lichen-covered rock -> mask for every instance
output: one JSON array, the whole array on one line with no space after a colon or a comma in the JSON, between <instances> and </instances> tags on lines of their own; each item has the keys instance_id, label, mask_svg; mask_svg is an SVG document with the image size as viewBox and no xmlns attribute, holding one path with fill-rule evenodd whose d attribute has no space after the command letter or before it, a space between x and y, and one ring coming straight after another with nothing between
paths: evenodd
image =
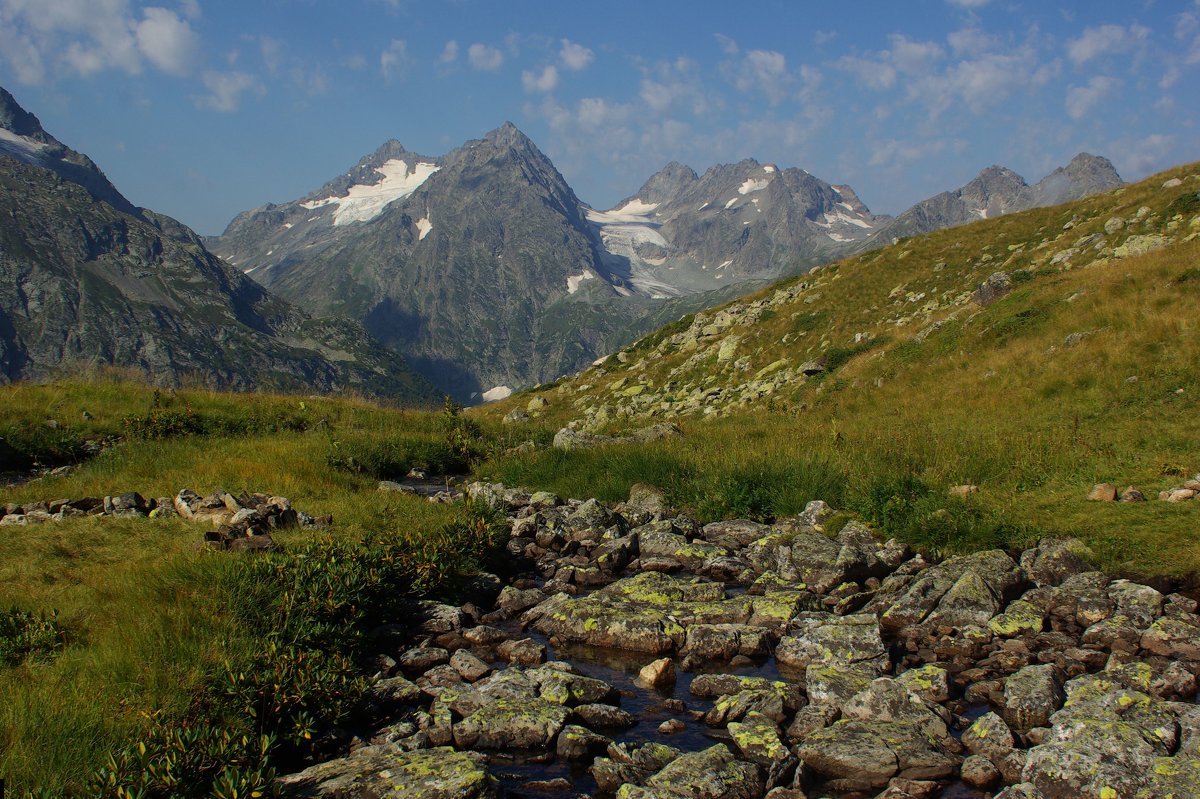
<instances>
[{"instance_id":1,"label":"lichen-covered rock","mask_svg":"<svg viewBox=\"0 0 1200 799\"><path fill-rule=\"evenodd\" d=\"M610 739L591 730L577 725L567 725L561 731L556 742L556 756L560 759L570 761L578 761L589 760L597 754L604 752L611 743Z\"/></svg>"},{"instance_id":2,"label":"lichen-covered rock","mask_svg":"<svg viewBox=\"0 0 1200 799\"><path fill-rule=\"evenodd\" d=\"M961 741L971 753L985 757L996 764L1015 748L1016 742L1011 730L997 714L989 711L978 719L962 734Z\"/></svg>"},{"instance_id":3,"label":"lichen-covered rock","mask_svg":"<svg viewBox=\"0 0 1200 799\"><path fill-rule=\"evenodd\" d=\"M911 669L901 674L896 678L898 683L928 702L943 703L950 699L950 683L948 671L938 666L930 664L916 669Z\"/></svg>"},{"instance_id":4,"label":"lichen-covered rock","mask_svg":"<svg viewBox=\"0 0 1200 799\"><path fill-rule=\"evenodd\" d=\"M537 629L564 642L578 642L592 645L661 655L675 652L686 640L685 625L696 623L744 623L749 619L752 597L742 595L725 601L723 585L696 579L676 579L654 572L645 572L618 581L587 596L576 598L561 593L532 609L526 619L532 618Z\"/></svg>"},{"instance_id":5,"label":"lichen-covered rock","mask_svg":"<svg viewBox=\"0 0 1200 799\"><path fill-rule=\"evenodd\" d=\"M1042 632L1045 621L1045 613L1040 607L1024 600L1015 600L1008 605L1005 610L988 621L987 626L995 635L1005 638L1010 638L1028 634L1034 634Z\"/></svg>"},{"instance_id":6,"label":"lichen-covered rock","mask_svg":"<svg viewBox=\"0 0 1200 799\"><path fill-rule=\"evenodd\" d=\"M716 745L702 751L683 754L666 765L646 781L644 786L625 784L617 793L617 799L759 799L764 791L764 783L759 770L755 765L737 760L723 745Z\"/></svg>"},{"instance_id":7,"label":"lichen-covered rock","mask_svg":"<svg viewBox=\"0 0 1200 799\"><path fill-rule=\"evenodd\" d=\"M781 666L796 669L805 668L811 664L820 665L834 664L859 666L862 671L880 673L887 662L887 649L882 639L878 621L873 615L836 616L828 613L804 613L792 620L793 633L781 639L776 649L776 658Z\"/></svg>"},{"instance_id":8,"label":"lichen-covered rock","mask_svg":"<svg viewBox=\"0 0 1200 799\"><path fill-rule=\"evenodd\" d=\"M1008 555L998 549L955 557L920 572L912 581L902 585L897 592L889 593L882 591L866 610L881 612L880 623L884 630L894 632L911 625L925 624L958 627L970 625L983 626L1007 604L1024 582L1024 575Z\"/></svg>"},{"instance_id":9,"label":"lichen-covered rock","mask_svg":"<svg viewBox=\"0 0 1200 799\"><path fill-rule=\"evenodd\" d=\"M597 784L598 791L610 795L626 784L639 784L677 758L682 754L679 749L654 742L650 742L639 745L623 743L610 745L607 750L607 757L597 757L589 769Z\"/></svg>"},{"instance_id":10,"label":"lichen-covered rock","mask_svg":"<svg viewBox=\"0 0 1200 799\"><path fill-rule=\"evenodd\" d=\"M694 624L687 628L686 639L680 653L706 661L727 661L738 655L750 657L759 657L767 654L770 646L770 638L766 628L740 624Z\"/></svg>"},{"instance_id":11,"label":"lichen-covered rock","mask_svg":"<svg viewBox=\"0 0 1200 799\"><path fill-rule=\"evenodd\" d=\"M366 747L350 757L324 762L298 773L281 777L279 782L291 796L307 799L338 799L349 796L386 796L390 799L492 799L497 796L497 783L487 770L485 757L475 753L442 748L406 752L395 746Z\"/></svg>"},{"instance_id":12,"label":"lichen-covered rock","mask_svg":"<svg viewBox=\"0 0 1200 799\"><path fill-rule=\"evenodd\" d=\"M1021 731L1047 726L1051 716L1062 705L1064 698L1060 673L1056 666L1050 664L1025 666L1007 678L1005 685L1003 717L1011 728Z\"/></svg>"},{"instance_id":13,"label":"lichen-covered rock","mask_svg":"<svg viewBox=\"0 0 1200 799\"><path fill-rule=\"evenodd\" d=\"M805 670L805 683L809 701L815 705L840 705L868 687L878 672L855 665L821 665L811 664Z\"/></svg>"},{"instance_id":14,"label":"lichen-covered rock","mask_svg":"<svg viewBox=\"0 0 1200 799\"><path fill-rule=\"evenodd\" d=\"M1164 596L1154 588L1122 579L1113 581L1109 586L1108 593L1116 605L1116 612L1125 615L1140 629L1146 629L1158 618L1162 615Z\"/></svg>"},{"instance_id":15,"label":"lichen-covered rock","mask_svg":"<svg viewBox=\"0 0 1200 799\"><path fill-rule=\"evenodd\" d=\"M883 788L893 776L926 780L942 779L953 775L960 762L959 758L945 750L925 733L918 723L899 721L885 722L842 719L821 730L812 733L797 746L796 753L805 765L824 777L836 781L842 790L862 790Z\"/></svg>"},{"instance_id":16,"label":"lichen-covered rock","mask_svg":"<svg viewBox=\"0 0 1200 799\"><path fill-rule=\"evenodd\" d=\"M890 678L879 678L872 681L868 687L845 702L841 709L843 719L883 722L908 722L919 726L931 740L945 741L949 736L946 720L930 708L935 707L944 712L940 706L926 703L921 697L907 689L902 683Z\"/></svg>"},{"instance_id":17,"label":"lichen-covered rock","mask_svg":"<svg viewBox=\"0 0 1200 799\"><path fill-rule=\"evenodd\" d=\"M772 529L767 525L742 519L708 523L702 528L701 535L708 542L731 551L743 548L769 534Z\"/></svg>"},{"instance_id":18,"label":"lichen-covered rock","mask_svg":"<svg viewBox=\"0 0 1200 799\"><path fill-rule=\"evenodd\" d=\"M739 722L733 722L728 725L728 730L735 745L745 759L770 769L775 768L794 760L793 755L781 739L777 722L757 712L750 712Z\"/></svg>"},{"instance_id":19,"label":"lichen-covered rock","mask_svg":"<svg viewBox=\"0 0 1200 799\"><path fill-rule=\"evenodd\" d=\"M1140 639L1140 644L1143 649L1161 655L1176 658L1182 658L1192 661L1200 661L1200 629L1197 625L1181 619L1163 617L1154 621Z\"/></svg>"},{"instance_id":20,"label":"lichen-covered rock","mask_svg":"<svg viewBox=\"0 0 1200 799\"><path fill-rule=\"evenodd\" d=\"M453 726L455 746L464 749L520 750L552 748L569 715L568 709L560 704L540 699L513 700L499 699L482 707Z\"/></svg>"},{"instance_id":21,"label":"lichen-covered rock","mask_svg":"<svg viewBox=\"0 0 1200 799\"><path fill-rule=\"evenodd\" d=\"M1038 586L1057 586L1070 576L1092 570L1089 560L1094 557L1089 548L1080 539L1070 538L1043 538L1037 547L1023 552L1020 559L1020 565L1030 579Z\"/></svg>"}]
</instances>

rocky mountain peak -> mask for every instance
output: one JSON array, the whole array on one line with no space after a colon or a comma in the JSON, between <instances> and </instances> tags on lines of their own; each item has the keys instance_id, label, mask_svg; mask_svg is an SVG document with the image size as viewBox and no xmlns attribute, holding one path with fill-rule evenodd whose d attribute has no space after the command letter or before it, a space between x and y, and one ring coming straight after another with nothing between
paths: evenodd
<instances>
[{"instance_id":1,"label":"rocky mountain peak","mask_svg":"<svg viewBox=\"0 0 1200 799\"><path fill-rule=\"evenodd\" d=\"M688 166L676 161L672 161L648 179L638 191L635 197L649 203L664 203L673 200L694 183L699 180L697 173Z\"/></svg>"},{"instance_id":2,"label":"rocky mountain peak","mask_svg":"<svg viewBox=\"0 0 1200 799\"><path fill-rule=\"evenodd\" d=\"M44 143L57 143L42 127L38 117L22 108L8 91L0 86L0 127L16 135Z\"/></svg>"}]
</instances>

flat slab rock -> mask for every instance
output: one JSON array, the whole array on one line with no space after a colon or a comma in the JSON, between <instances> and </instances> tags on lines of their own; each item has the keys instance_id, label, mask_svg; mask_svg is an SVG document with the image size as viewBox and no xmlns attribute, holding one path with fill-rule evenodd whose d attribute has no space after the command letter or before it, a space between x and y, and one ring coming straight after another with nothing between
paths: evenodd
<instances>
[{"instance_id":1,"label":"flat slab rock","mask_svg":"<svg viewBox=\"0 0 1200 799\"><path fill-rule=\"evenodd\" d=\"M457 751L447 747L406 752L390 746L366 748L349 757L318 764L298 773L279 778L279 782L292 797L339 799L346 797L387 797L391 799L496 799L497 785L495 778L489 774L485 756L476 753Z\"/></svg>"}]
</instances>

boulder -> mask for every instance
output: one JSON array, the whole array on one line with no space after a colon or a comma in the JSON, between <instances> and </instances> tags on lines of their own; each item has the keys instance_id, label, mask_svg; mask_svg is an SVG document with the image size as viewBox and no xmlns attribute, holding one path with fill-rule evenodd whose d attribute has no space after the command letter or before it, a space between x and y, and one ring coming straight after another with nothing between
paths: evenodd
<instances>
[{"instance_id":1,"label":"boulder","mask_svg":"<svg viewBox=\"0 0 1200 799\"><path fill-rule=\"evenodd\" d=\"M812 733L796 747L796 753L806 766L827 779L835 781L839 790L860 791L883 788L894 776L922 780L944 779L953 776L961 760L930 739L919 724L906 721L870 721L843 719L821 730Z\"/></svg>"},{"instance_id":2,"label":"boulder","mask_svg":"<svg viewBox=\"0 0 1200 799\"><path fill-rule=\"evenodd\" d=\"M1048 726L1051 715L1062 705L1064 698L1060 672L1054 664L1025 666L1010 676L1005 683L1003 716L1008 726L1019 731L1026 731L1030 728Z\"/></svg>"},{"instance_id":3,"label":"boulder","mask_svg":"<svg viewBox=\"0 0 1200 799\"><path fill-rule=\"evenodd\" d=\"M765 787L760 771L755 765L737 760L725 746L718 744L701 751L682 754L668 763L655 774L646 780L644 786L625 784L617 793L617 799L760 799Z\"/></svg>"},{"instance_id":4,"label":"boulder","mask_svg":"<svg viewBox=\"0 0 1200 799\"><path fill-rule=\"evenodd\" d=\"M453 725L454 744L460 749L521 750L553 748L556 737L565 725L569 712L563 705L541 699L496 699Z\"/></svg>"},{"instance_id":5,"label":"boulder","mask_svg":"<svg viewBox=\"0 0 1200 799\"><path fill-rule=\"evenodd\" d=\"M882 639L878 621L874 615L835 616L829 613L802 613L791 622L793 633L782 638L776 649L776 657L779 665L799 670L812 664L826 665L858 666L865 672L882 673L888 662L887 648Z\"/></svg>"},{"instance_id":6,"label":"boulder","mask_svg":"<svg viewBox=\"0 0 1200 799\"><path fill-rule=\"evenodd\" d=\"M990 712L983 715L964 731L961 740L964 746L973 754L988 758L995 764L1001 761L1016 747L1016 741L1010 729L997 714Z\"/></svg>"},{"instance_id":7,"label":"boulder","mask_svg":"<svg viewBox=\"0 0 1200 799\"><path fill-rule=\"evenodd\" d=\"M660 658L642 667L639 672L639 681L650 688L669 691L674 687L676 680L676 672L673 661L669 658Z\"/></svg>"},{"instance_id":8,"label":"boulder","mask_svg":"<svg viewBox=\"0 0 1200 799\"><path fill-rule=\"evenodd\" d=\"M278 780L290 796L312 799L322 798L333 799L349 796L387 796L391 799L494 799L497 795L497 781L488 771L485 756L472 752L461 752L447 747L407 752L394 745L375 747L365 747L349 757L323 762L298 773L284 776Z\"/></svg>"}]
</instances>

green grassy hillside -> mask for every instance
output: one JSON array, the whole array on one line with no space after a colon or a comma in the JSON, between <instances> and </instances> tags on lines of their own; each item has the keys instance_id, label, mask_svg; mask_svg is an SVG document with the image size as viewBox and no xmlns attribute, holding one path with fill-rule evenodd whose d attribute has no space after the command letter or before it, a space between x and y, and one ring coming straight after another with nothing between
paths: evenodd
<instances>
[{"instance_id":1,"label":"green grassy hillside","mask_svg":"<svg viewBox=\"0 0 1200 799\"><path fill-rule=\"evenodd\" d=\"M579 452L542 451L489 466L495 477L569 493L598 492L612 500L638 480L665 485L677 501L707 518L736 514L767 518L796 511L814 497L855 511L914 543L941 552L1001 543L1019 546L1046 532L1087 537L1107 567L1142 576L1195 574L1200 568L1200 503L1156 502L1157 494L1200 471L1200 329L1200 174L1193 164L1082 202L1003 217L912 239L831 265L716 309L679 320L575 377L480 409L487 420L530 409L530 426L611 432L671 419L684 427L684 440L645 446L613 446ZM1085 498L1094 482L1138 486L1152 501L1145 503L1088 503ZM972 297L982 282L1002 271L1010 291L985 305ZM979 485L979 492L962 500L946 496L949 486Z\"/></svg>"}]
</instances>

